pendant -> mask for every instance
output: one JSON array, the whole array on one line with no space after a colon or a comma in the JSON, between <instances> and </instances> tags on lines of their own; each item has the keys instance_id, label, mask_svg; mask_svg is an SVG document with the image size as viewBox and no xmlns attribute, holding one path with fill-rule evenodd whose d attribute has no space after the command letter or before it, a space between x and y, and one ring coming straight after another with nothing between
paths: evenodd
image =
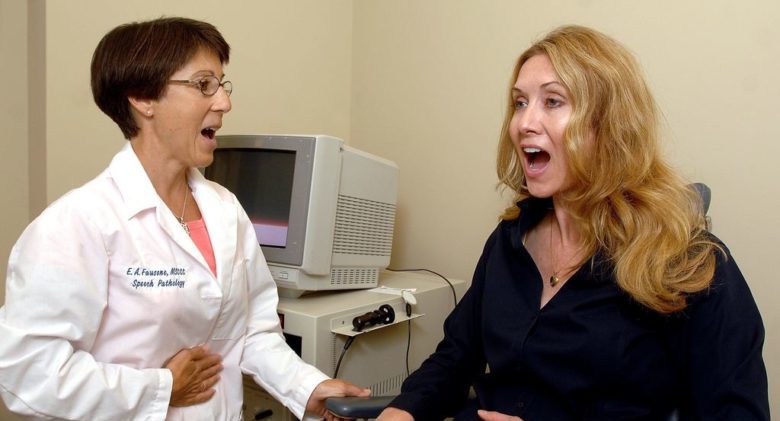
<instances>
[{"instance_id":1,"label":"pendant","mask_svg":"<svg viewBox=\"0 0 780 421\"><path fill-rule=\"evenodd\" d=\"M552 275L549 280L550 285L551 287L555 287L560 281L560 280L556 275Z\"/></svg>"},{"instance_id":2,"label":"pendant","mask_svg":"<svg viewBox=\"0 0 780 421\"><path fill-rule=\"evenodd\" d=\"M178 218L177 216L177 220L178 219L180 224L184 230L187 235L191 234L190 233L190 231L187 225L184 221L183 218Z\"/></svg>"}]
</instances>

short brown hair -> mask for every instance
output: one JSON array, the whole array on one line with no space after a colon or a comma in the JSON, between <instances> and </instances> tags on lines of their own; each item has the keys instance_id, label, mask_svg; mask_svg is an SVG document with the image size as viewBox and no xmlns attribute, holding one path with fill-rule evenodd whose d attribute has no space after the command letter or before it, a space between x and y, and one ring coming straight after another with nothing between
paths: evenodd
<instances>
[{"instance_id":1,"label":"short brown hair","mask_svg":"<svg viewBox=\"0 0 780 421\"><path fill-rule=\"evenodd\" d=\"M108 32L99 43L93 55L91 66L91 86L94 100L101 110L116 122L126 139L130 139L138 134L138 127L131 114L128 97L143 99L158 99L163 95L169 78L189 61L199 50L204 49L217 55L222 64L228 64L230 47L216 28L209 23L181 17L169 17L142 22L137 22L121 25Z\"/></svg>"}]
</instances>

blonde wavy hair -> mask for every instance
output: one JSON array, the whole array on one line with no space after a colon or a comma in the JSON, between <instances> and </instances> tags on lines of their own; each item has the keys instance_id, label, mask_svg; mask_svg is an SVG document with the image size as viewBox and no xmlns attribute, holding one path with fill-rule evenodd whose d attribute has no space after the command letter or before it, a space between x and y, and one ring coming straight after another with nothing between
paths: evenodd
<instances>
[{"instance_id":1,"label":"blonde wavy hair","mask_svg":"<svg viewBox=\"0 0 780 421\"><path fill-rule=\"evenodd\" d=\"M687 295L707 288L711 283L715 268L715 251L721 248L708 236L701 198L662 158L659 141L659 111L633 55L615 40L597 31L579 26L565 26L554 30L523 53L518 60L510 83L512 87L523 64L531 57L542 54L548 57L562 83L568 90L572 107L572 114L564 134L565 152L568 158L570 186L560 198L571 212L584 240L585 262L599 250L604 251L613 265L617 284L638 302L660 313L671 313L685 308ZM510 89L497 158L498 184L516 193L515 201L530 197L521 163L509 134L510 121L515 111ZM501 217L507 221L519 217L519 207L511 206Z\"/></svg>"}]
</instances>

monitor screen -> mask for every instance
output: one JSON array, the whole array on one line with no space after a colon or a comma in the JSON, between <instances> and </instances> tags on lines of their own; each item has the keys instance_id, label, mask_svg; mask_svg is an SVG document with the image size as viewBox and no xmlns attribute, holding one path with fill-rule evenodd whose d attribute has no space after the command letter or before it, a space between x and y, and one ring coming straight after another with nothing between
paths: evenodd
<instances>
[{"instance_id":1,"label":"monitor screen","mask_svg":"<svg viewBox=\"0 0 780 421\"><path fill-rule=\"evenodd\" d=\"M260 245L268 247L287 247L295 166L296 152L291 150L255 149L216 149L214 163L208 167L208 177L231 189L246 211L255 229Z\"/></svg>"},{"instance_id":2,"label":"monitor screen","mask_svg":"<svg viewBox=\"0 0 780 421\"><path fill-rule=\"evenodd\" d=\"M219 137L212 164L204 169L205 177L220 184L235 194L253 224L259 243L268 262L297 266L303 263L306 239L309 199L313 179L312 174L315 150L315 137L259 135L228 135Z\"/></svg>"}]
</instances>

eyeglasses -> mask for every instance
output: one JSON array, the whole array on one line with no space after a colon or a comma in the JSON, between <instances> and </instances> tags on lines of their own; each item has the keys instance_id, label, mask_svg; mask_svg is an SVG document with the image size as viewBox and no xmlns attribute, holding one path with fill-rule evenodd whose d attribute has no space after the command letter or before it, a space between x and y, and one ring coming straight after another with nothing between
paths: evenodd
<instances>
[{"instance_id":1,"label":"eyeglasses","mask_svg":"<svg viewBox=\"0 0 780 421\"><path fill-rule=\"evenodd\" d=\"M218 90L221 85L225 92L229 97L232 92L232 83L229 81L225 81L221 82L216 76L207 76L192 80L169 80L168 83L185 84L198 88L204 96L213 96Z\"/></svg>"}]
</instances>

